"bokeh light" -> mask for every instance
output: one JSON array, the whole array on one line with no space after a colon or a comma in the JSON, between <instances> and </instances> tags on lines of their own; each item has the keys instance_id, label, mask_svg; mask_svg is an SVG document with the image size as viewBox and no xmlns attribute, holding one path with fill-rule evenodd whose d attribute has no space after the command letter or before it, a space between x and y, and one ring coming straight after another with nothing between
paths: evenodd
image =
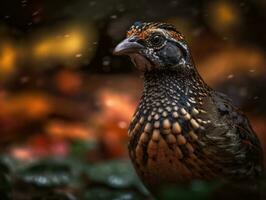
<instances>
[{"instance_id":1,"label":"bokeh light","mask_svg":"<svg viewBox=\"0 0 266 200\"><path fill-rule=\"evenodd\" d=\"M236 6L233 2L224 0L222 1L216 1L210 2L207 8L207 10L208 14L207 14L206 18L212 28L218 32L224 33L232 31L236 31L242 19L241 20L241 15L240 10L238 10Z\"/></svg>"},{"instance_id":2,"label":"bokeh light","mask_svg":"<svg viewBox=\"0 0 266 200\"><path fill-rule=\"evenodd\" d=\"M84 49L85 39L85 35L80 32L82 31L73 31L63 36L51 36L42 40L38 42L34 48L34 53L38 58L43 59L61 57L65 58L66 57L73 56L83 51Z\"/></svg>"},{"instance_id":3,"label":"bokeh light","mask_svg":"<svg viewBox=\"0 0 266 200\"><path fill-rule=\"evenodd\" d=\"M0 75L7 75L14 71L15 65L16 63L17 53L14 47L10 44L5 44L5 43L0 46Z\"/></svg>"}]
</instances>

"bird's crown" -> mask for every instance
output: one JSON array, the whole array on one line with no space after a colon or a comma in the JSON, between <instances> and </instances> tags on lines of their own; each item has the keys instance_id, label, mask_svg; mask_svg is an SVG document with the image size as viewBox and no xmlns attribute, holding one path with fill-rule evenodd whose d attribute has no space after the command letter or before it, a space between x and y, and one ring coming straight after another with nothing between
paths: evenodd
<instances>
[{"instance_id":1,"label":"bird's crown","mask_svg":"<svg viewBox=\"0 0 266 200\"><path fill-rule=\"evenodd\" d=\"M145 39L153 32L160 29L164 31L167 31L170 35L170 36L179 41L184 40L184 36L179 32L176 29L174 25L168 23L164 23L160 22L161 23L155 22L143 22L137 21L131 26L127 33L127 37L131 37L131 36L135 35L142 39Z\"/></svg>"}]
</instances>

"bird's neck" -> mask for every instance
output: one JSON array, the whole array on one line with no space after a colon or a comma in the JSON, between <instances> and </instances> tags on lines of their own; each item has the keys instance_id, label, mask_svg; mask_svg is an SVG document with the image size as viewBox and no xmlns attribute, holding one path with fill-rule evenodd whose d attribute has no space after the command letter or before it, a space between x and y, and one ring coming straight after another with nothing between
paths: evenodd
<instances>
[{"instance_id":1,"label":"bird's neck","mask_svg":"<svg viewBox=\"0 0 266 200\"><path fill-rule=\"evenodd\" d=\"M152 96L155 98L160 98L160 96L168 97L172 98L176 96L181 96L194 97L200 93L206 93L209 89L209 88L204 82L197 72L187 75L181 75L176 71L153 71L149 72L144 73L144 95L147 96L147 95Z\"/></svg>"}]
</instances>

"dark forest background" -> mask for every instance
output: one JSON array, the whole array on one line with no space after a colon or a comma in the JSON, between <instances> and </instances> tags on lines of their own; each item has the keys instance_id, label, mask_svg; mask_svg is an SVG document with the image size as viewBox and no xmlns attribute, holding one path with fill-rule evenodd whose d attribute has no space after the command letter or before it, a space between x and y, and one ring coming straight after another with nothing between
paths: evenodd
<instances>
[{"instance_id":1,"label":"dark forest background","mask_svg":"<svg viewBox=\"0 0 266 200\"><path fill-rule=\"evenodd\" d=\"M127 57L113 57L112 52L115 45L125 37L127 29L136 21L160 21L172 23L185 35L200 73L210 86L230 96L235 104L245 111L260 139L264 149L266 148L266 58L265 54L266 38L265 30L266 4L264 0L178 0L152 1L138 0L132 1L118 0L3 0L0 3L0 177L0 189L1 199L147 199L152 199L136 176L128 159L127 148L127 127L141 94L142 86L142 76L133 66ZM162 199L175 199L176 195L181 199L206 199L219 184L213 183L196 182L188 188L181 188L162 192Z\"/></svg>"}]
</instances>

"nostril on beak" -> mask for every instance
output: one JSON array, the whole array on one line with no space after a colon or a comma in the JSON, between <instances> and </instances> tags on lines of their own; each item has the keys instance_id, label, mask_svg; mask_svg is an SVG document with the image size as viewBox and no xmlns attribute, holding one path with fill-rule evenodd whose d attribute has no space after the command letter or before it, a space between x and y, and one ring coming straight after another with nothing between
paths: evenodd
<instances>
[{"instance_id":1,"label":"nostril on beak","mask_svg":"<svg viewBox=\"0 0 266 200\"><path fill-rule=\"evenodd\" d=\"M132 42L136 42L137 40L134 36L133 38L129 38L129 40L127 41Z\"/></svg>"}]
</instances>

